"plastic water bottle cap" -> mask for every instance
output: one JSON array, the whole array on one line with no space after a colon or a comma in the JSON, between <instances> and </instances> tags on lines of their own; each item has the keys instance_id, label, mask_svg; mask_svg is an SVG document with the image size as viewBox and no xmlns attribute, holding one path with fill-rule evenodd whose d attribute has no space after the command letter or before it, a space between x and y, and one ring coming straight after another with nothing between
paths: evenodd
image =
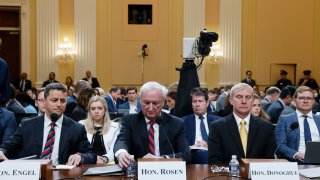
<instances>
[{"instance_id":1,"label":"plastic water bottle cap","mask_svg":"<svg viewBox=\"0 0 320 180\"><path fill-rule=\"evenodd\" d=\"M237 157L237 155L232 155L232 159L236 159Z\"/></svg>"},{"instance_id":2,"label":"plastic water bottle cap","mask_svg":"<svg viewBox=\"0 0 320 180\"><path fill-rule=\"evenodd\" d=\"M130 158L133 159L134 159L134 155L130 155Z\"/></svg>"}]
</instances>

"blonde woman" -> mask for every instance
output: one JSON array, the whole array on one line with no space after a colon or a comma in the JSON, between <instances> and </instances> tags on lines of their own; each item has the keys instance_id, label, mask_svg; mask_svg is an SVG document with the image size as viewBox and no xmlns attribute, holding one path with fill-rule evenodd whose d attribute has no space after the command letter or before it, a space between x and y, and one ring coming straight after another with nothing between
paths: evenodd
<instances>
[{"instance_id":1,"label":"blonde woman","mask_svg":"<svg viewBox=\"0 0 320 180\"><path fill-rule=\"evenodd\" d=\"M108 113L107 106L106 102L104 98L100 96L94 96L90 98L88 105L88 115L87 119L80 121L85 127L87 132L87 136L89 141L93 147L93 151L97 154L97 164L101 164L110 162L114 161L114 157L113 148L115 141L119 132L119 124L111 121Z\"/></svg>"}]
</instances>

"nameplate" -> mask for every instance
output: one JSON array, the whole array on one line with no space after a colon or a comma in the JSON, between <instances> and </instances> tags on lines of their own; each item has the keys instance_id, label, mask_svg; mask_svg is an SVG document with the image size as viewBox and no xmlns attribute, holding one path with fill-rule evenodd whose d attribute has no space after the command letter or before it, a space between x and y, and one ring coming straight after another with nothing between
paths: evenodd
<instances>
[{"instance_id":1,"label":"nameplate","mask_svg":"<svg viewBox=\"0 0 320 180\"><path fill-rule=\"evenodd\" d=\"M170 179L181 180L186 180L186 165L185 161L147 161L139 162L138 160L138 179L141 180L151 180L149 179L156 180Z\"/></svg>"},{"instance_id":2,"label":"nameplate","mask_svg":"<svg viewBox=\"0 0 320 180\"><path fill-rule=\"evenodd\" d=\"M252 180L268 180L272 179L291 180L299 180L299 175L298 166L296 162L261 162L259 163L250 163L249 174L249 179L252 178Z\"/></svg>"},{"instance_id":3,"label":"nameplate","mask_svg":"<svg viewBox=\"0 0 320 180\"><path fill-rule=\"evenodd\" d=\"M0 164L0 179L20 180L22 179L25 180L38 180L40 176L40 162L33 162L9 161L5 161L1 163Z\"/></svg>"}]
</instances>

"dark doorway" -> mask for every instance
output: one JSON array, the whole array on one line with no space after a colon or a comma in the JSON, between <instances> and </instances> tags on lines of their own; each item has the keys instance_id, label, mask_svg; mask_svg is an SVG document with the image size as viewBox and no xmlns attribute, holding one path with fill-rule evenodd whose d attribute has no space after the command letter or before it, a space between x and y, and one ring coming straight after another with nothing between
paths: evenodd
<instances>
[{"instance_id":1,"label":"dark doorway","mask_svg":"<svg viewBox=\"0 0 320 180\"><path fill-rule=\"evenodd\" d=\"M9 68L10 82L12 82L17 79L18 79L20 74L21 68L20 58L21 54L20 37L20 8L18 7L0 7L0 37L2 40L2 46L0 50L0 57L5 60L8 64Z\"/></svg>"}]
</instances>

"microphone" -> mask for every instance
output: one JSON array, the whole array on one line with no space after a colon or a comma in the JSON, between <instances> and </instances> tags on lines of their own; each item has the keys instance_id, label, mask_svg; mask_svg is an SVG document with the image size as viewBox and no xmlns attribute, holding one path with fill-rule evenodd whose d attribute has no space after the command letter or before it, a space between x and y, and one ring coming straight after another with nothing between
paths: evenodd
<instances>
[{"instance_id":1,"label":"microphone","mask_svg":"<svg viewBox=\"0 0 320 180\"><path fill-rule=\"evenodd\" d=\"M274 152L274 158L277 159L278 159L277 155L276 154L279 149L283 143L283 142L287 140L288 136L291 132L299 127L299 125L298 121L293 122L290 126L290 129L286 136L284 140L282 140L280 144L279 144Z\"/></svg>"},{"instance_id":2,"label":"microphone","mask_svg":"<svg viewBox=\"0 0 320 180\"><path fill-rule=\"evenodd\" d=\"M59 118L58 114L56 113L51 113L50 117L52 122L55 123L56 123L56 122Z\"/></svg>"},{"instance_id":3,"label":"microphone","mask_svg":"<svg viewBox=\"0 0 320 180\"><path fill-rule=\"evenodd\" d=\"M162 122L162 118L159 116L158 116L155 121L158 125L159 123L159 129L161 129L165 136L172 150L173 154L173 158L175 158L175 154L174 149L171 142L170 141L166 133L163 129L161 122Z\"/></svg>"}]
</instances>

